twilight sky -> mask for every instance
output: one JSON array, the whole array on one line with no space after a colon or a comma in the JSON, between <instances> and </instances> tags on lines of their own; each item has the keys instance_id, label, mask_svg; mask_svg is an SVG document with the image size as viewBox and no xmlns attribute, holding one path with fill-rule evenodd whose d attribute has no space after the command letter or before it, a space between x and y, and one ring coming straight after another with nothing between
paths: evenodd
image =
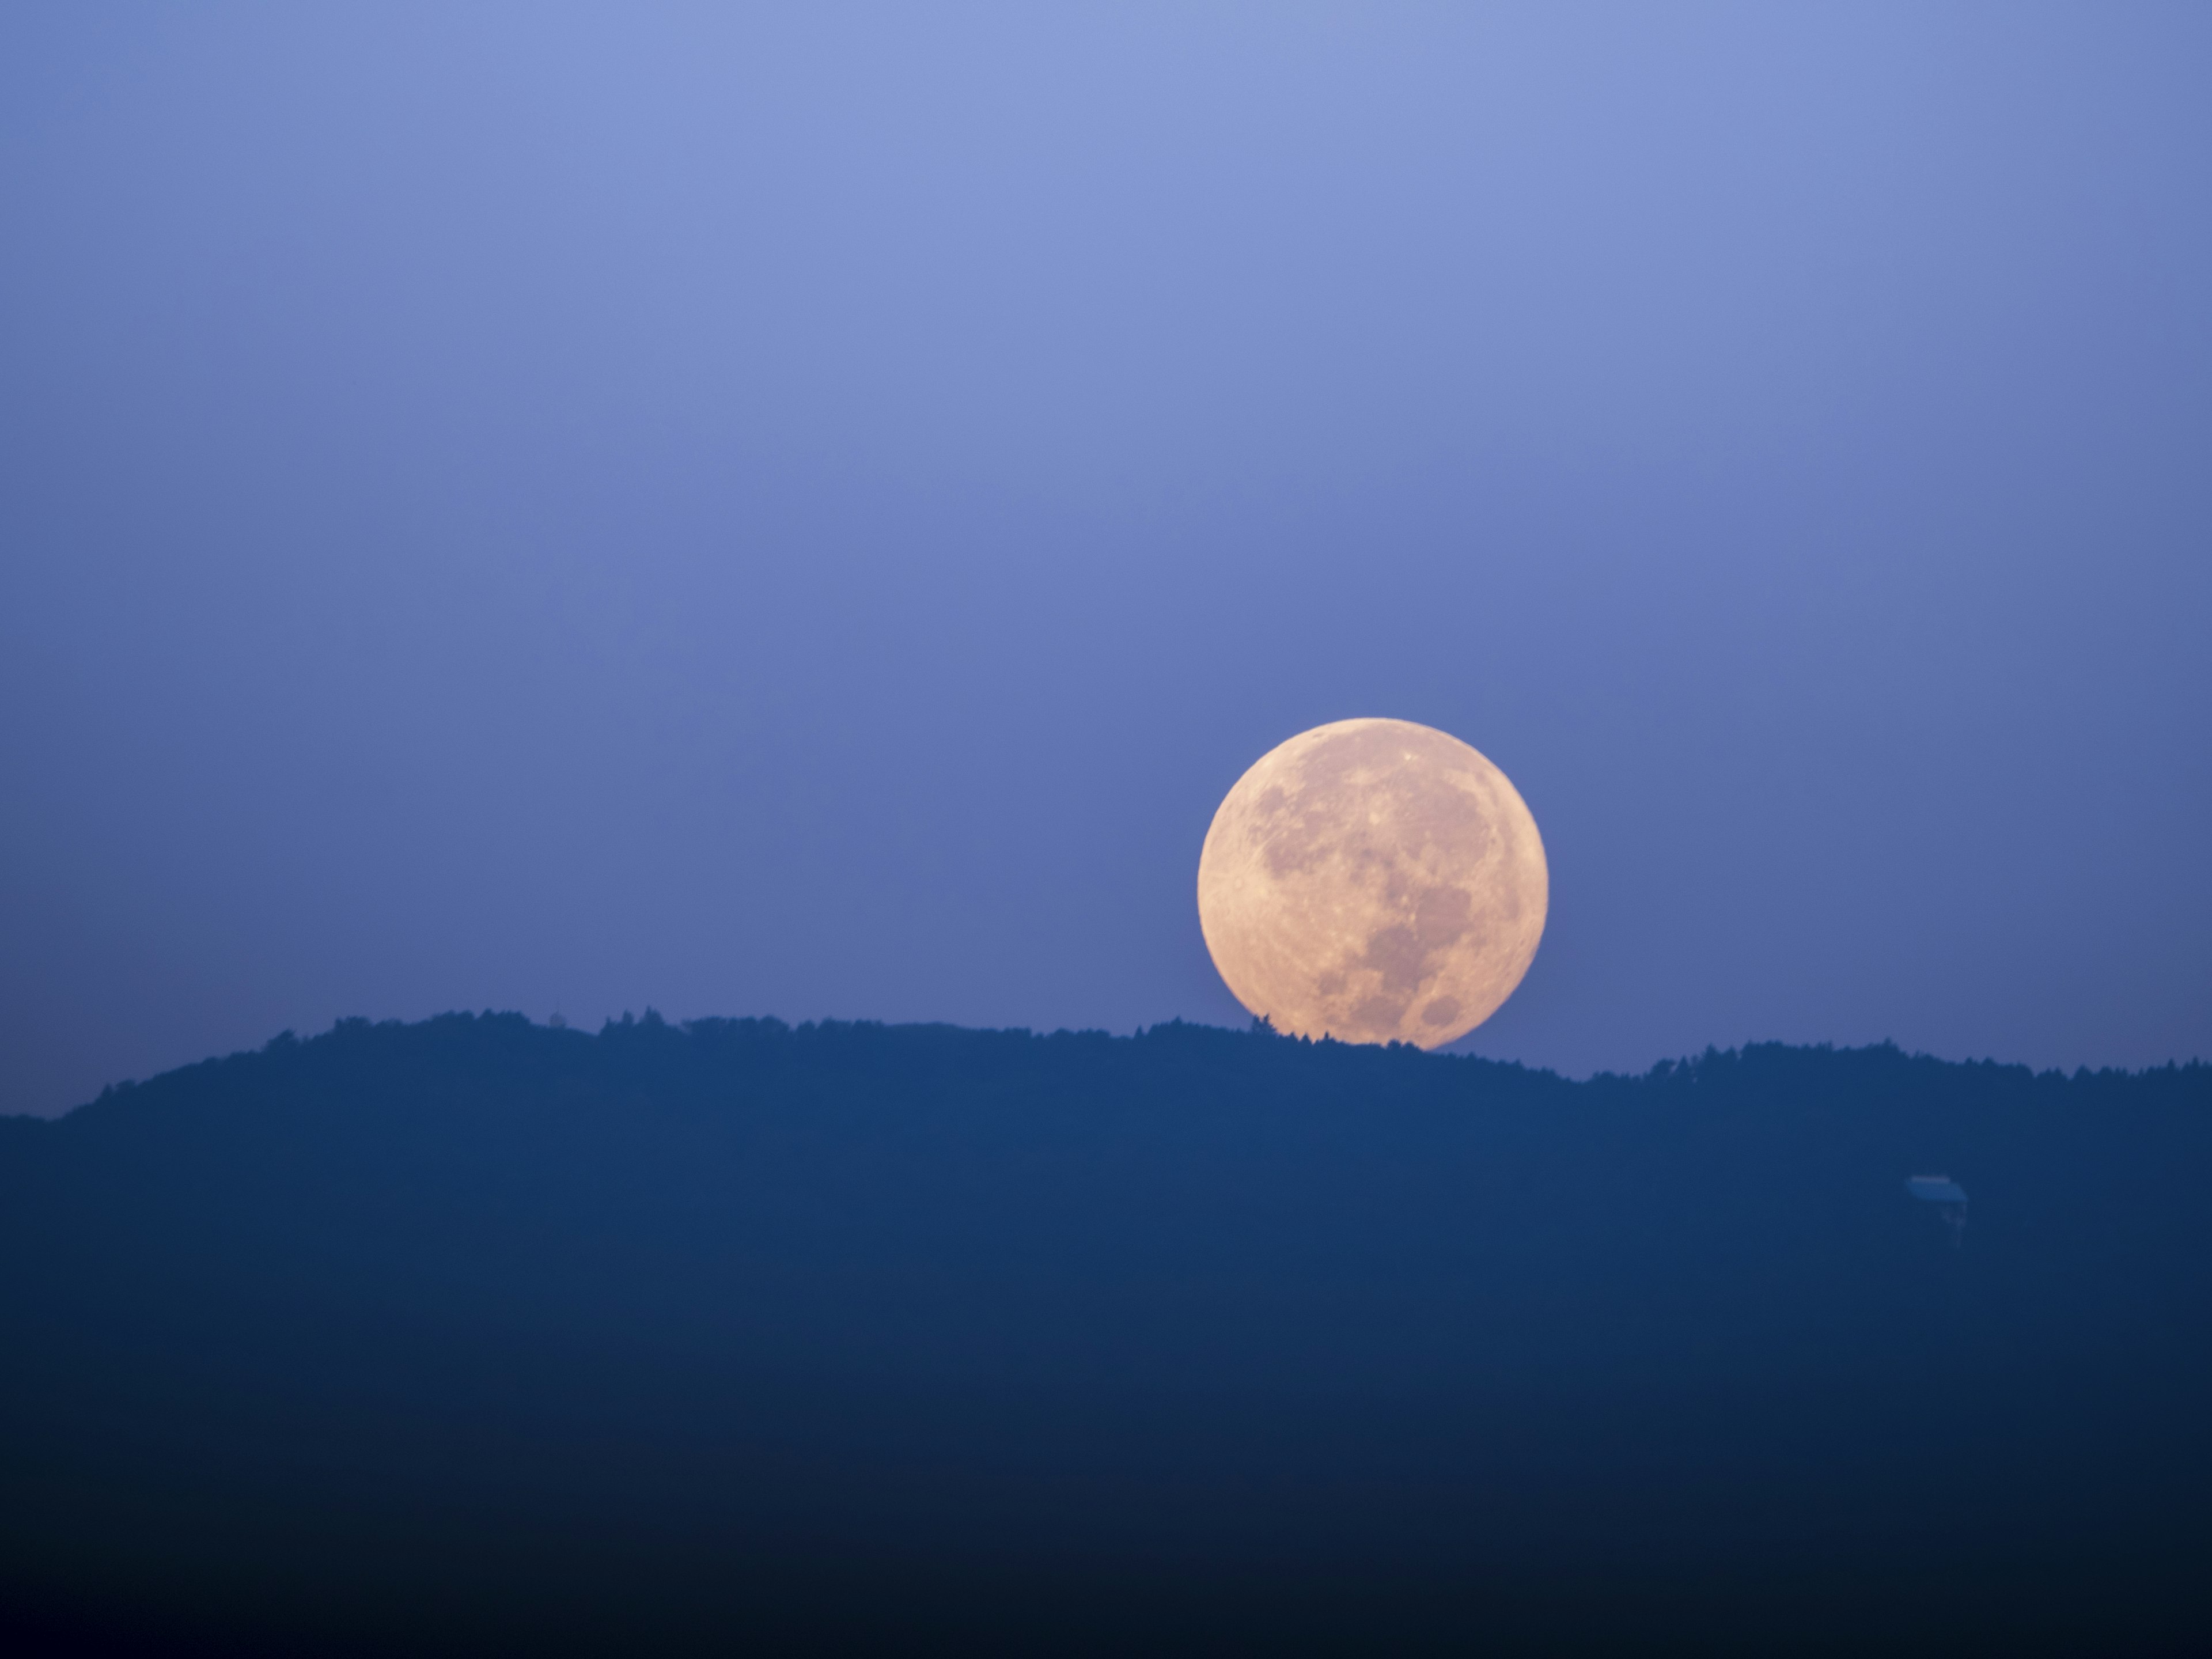
<instances>
[{"instance_id":1,"label":"twilight sky","mask_svg":"<svg viewBox=\"0 0 2212 1659\"><path fill-rule=\"evenodd\" d=\"M1462 1048L1583 1073L1748 1039L1868 1042L2071 1066L2212 1055L2212 11L2202 7L1222 7L1036 8L8 7L0 41L0 1110L58 1111L113 1081L358 1014L499 1006L592 1024L625 1009L1123 1029L1176 1016L1243 1024L1200 939L1193 881L1212 811L1252 760L1304 727L1372 714L1441 726L1496 760L1535 811L1552 862L1551 927L1521 992Z\"/></svg>"}]
</instances>

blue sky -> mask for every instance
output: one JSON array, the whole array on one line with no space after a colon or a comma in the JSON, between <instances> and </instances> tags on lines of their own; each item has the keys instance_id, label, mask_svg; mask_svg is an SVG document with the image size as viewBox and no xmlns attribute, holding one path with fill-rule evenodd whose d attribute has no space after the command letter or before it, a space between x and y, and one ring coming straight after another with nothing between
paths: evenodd
<instances>
[{"instance_id":1,"label":"blue sky","mask_svg":"<svg viewBox=\"0 0 2212 1659\"><path fill-rule=\"evenodd\" d=\"M495 1006L590 1022L625 1009L1123 1029L1172 1017L1243 1023L1206 958L1192 896L1199 842L1220 795L1269 746L1322 720L1383 714L1451 730L1503 766L1536 812L1553 864L1551 930L1519 994L1462 1047L1582 1073L1747 1039L1870 1042L2051 1065L2146 1064L2212 1052L2212 15L2195 7L1685 7L421 8L9 8L0 24L0 1110L60 1110L102 1085L335 1018Z\"/></svg>"}]
</instances>

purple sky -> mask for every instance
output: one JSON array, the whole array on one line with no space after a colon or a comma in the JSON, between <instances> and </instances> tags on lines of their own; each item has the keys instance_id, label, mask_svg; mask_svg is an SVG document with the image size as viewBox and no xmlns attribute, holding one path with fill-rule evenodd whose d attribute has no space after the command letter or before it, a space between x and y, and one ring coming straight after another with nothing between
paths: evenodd
<instances>
[{"instance_id":1,"label":"purple sky","mask_svg":"<svg viewBox=\"0 0 2212 1659\"><path fill-rule=\"evenodd\" d=\"M1462 1047L1581 1073L1747 1039L1866 1041L2073 1066L2212 1054L2212 11L2203 7L1229 8L886 8L7 7L0 33L0 1110L57 1111L119 1079L331 1021L490 1006L592 1024L625 1009L1123 1029L1172 1017L1243 1023L1204 955L1192 883L1212 807L1261 752L1311 724L1376 714L1441 726L1498 761L1537 814L1553 865L1552 926L1521 993Z\"/></svg>"}]
</instances>

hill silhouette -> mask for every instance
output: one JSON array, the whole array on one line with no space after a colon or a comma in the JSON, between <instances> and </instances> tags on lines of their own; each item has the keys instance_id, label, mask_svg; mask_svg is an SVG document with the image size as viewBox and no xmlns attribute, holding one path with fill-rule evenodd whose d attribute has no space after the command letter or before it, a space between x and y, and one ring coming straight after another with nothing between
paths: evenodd
<instances>
[{"instance_id":1,"label":"hill silhouette","mask_svg":"<svg viewBox=\"0 0 2212 1659\"><path fill-rule=\"evenodd\" d=\"M2205 1644L2202 1563L2212 1541L2212 1068L2065 1075L1865 1050L1758 1046L1581 1083L1514 1066L1171 1024L1133 1036L625 1018L595 1034L459 1014L411 1025L359 1022L112 1090L60 1121L0 1120L0 1607L21 1646L215 1652L986 1650L2159 1652ZM1905 1180L1948 1174L1972 1197L1961 1241Z\"/></svg>"}]
</instances>

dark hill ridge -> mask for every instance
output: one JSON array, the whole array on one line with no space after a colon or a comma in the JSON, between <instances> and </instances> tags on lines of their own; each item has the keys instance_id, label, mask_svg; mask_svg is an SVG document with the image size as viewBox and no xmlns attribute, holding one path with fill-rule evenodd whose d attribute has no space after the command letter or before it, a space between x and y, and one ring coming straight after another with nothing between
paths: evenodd
<instances>
[{"instance_id":1,"label":"dark hill ridge","mask_svg":"<svg viewBox=\"0 0 2212 1659\"><path fill-rule=\"evenodd\" d=\"M1005 1645L1352 1650L1420 1644L1500 1650L2180 1651L2211 1638L2197 1582L2212 1533L2212 1069L2074 1074L1771 1044L1580 1084L1513 1066L1170 1024L1131 1037L757 1021L622 1021L593 1035L465 1014L407 1026L356 1022L119 1089L57 1122L0 1119L0 1559L5 1617L52 1645L493 1650ZM1973 1200L1962 1248L1904 1181L1950 1174Z\"/></svg>"}]
</instances>

